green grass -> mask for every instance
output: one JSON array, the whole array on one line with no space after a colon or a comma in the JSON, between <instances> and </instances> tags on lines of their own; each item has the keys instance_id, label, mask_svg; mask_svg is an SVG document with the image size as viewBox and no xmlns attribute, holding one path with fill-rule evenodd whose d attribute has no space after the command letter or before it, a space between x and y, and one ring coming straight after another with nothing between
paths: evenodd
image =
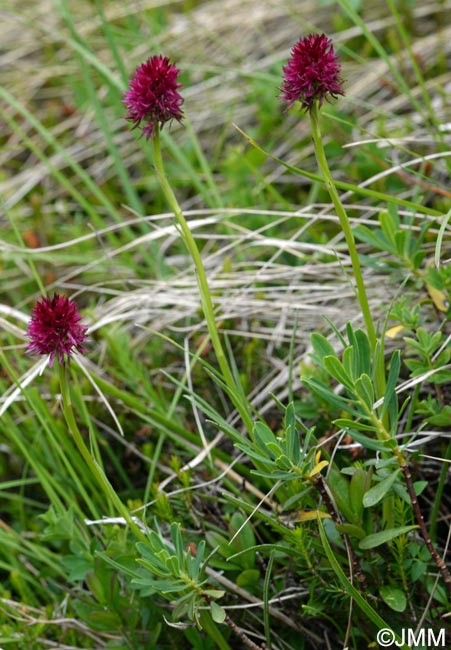
<instances>
[{"instance_id":1,"label":"green grass","mask_svg":"<svg viewBox=\"0 0 451 650\"><path fill-rule=\"evenodd\" d=\"M0 247L2 294L0 301L0 648L243 649L375 648L378 628L445 631L448 644L450 594L433 552L447 561L450 505L447 490L451 422L449 183L447 73L450 59L449 18L440 3L380 2L195 2L145 3L38 1L24 11L8 0L2 30L1 104ZM278 99L282 69L296 40L313 31L326 31L342 57L346 96L322 108L320 119L326 157L355 237L378 342L370 346L354 290L349 252L316 163L308 116L294 109L287 113ZM152 146L125 122L122 95L136 66L155 52L170 56L182 71L185 122L163 129L161 146L166 173L201 252L216 312L206 325L194 269L155 173ZM26 324L38 297L57 291L75 299L90 330L86 355L71 361L63 404L58 370L27 354ZM77 425L92 461L87 464L65 420L70 396ZM232 376L223 376L208 333L215 322ZM427 533L419 526L416 495Z\"/></svg>"}]
</instances>

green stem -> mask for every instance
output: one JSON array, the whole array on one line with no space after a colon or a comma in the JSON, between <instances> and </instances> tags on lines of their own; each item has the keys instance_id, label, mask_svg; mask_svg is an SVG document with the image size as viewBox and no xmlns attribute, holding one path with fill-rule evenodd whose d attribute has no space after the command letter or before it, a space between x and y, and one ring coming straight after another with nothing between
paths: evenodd
<instances>
[{"instance_id":1,"label":"green stem","mask_svg":"<svg viewBox=\"0 0 451 650\"><path fill-rule=\"evenodd\" d=\"M67 364L58 362L59 368L59 375L62 399L62 411L71 434L80 453L88 467L107 497L114 505L116 509L123 517L137 538L146 543L147 538L133 519L128 510L119 498L103 471L93 458L91 454L86 446L75 419L67 376Z\"/></svg>"},{"instance_id":2,"label":"green stem","mask_svg":"<svg viewBox=\"0 0 451 650\"><path fill-rule=\"evenodd\" d=\"M323 176L325 184L336 211L346 241L353 269L356 285L358 298L364 319L371 346L374 352L376 344L376 334L369 306L354 237L352 231L348 217L342 204L331 174L327 161L323 145L319 123L319 117L318 104L315 103L310 113L312 134L318 166Z\"/></svg>"},{"instance_id":3,"label":"green stem","mask_svg":"<svg viewBox=\"0 0 451 650\"><path fill-rule=\"evenodd\" d=\"M204 265L199 250L179 204L166 176L161 152L160 137L160 132L157 125L153 139L154 164L164 194L169 205L175 216L181 235L195 266L197 279L202 307L211 340L223 378L230 392L230 397L241 416L249 433L252 434L253 422L245 403L239 397L241 389L237 384L223 350L215 320L213 304Z\"/></svg>"}]
</instances>

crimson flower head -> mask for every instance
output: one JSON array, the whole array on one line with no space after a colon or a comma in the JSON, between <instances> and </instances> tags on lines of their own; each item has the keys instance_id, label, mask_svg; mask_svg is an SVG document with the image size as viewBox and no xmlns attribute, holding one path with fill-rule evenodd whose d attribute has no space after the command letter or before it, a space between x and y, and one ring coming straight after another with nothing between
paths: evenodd
<instances>
[{"instance_id":1,"label":"crimson flower head","mask_svg":"<svg viewBox=\"0 0 451 650\"><path fill-rule=\"evenodd\" d=\"M27 335L31 340L28 346L28 351L42 355L50 355L49 365L52 366L54 359L58 357L60 364L64 364L64 355L66 355L69 362L74 349L81 353L85 351L82 345L86 337L87 326L80 324L81 318L76 303L66 297L55 294L52 299L45 297L38 301L32 311L32 316L27 329Z\"/></svg>"},{"instance_id":2,"label":"crimson flower head","mask_svg":"<svg viewBox=\"0 0 451 650\"><path fill-rule=\"evenodd\" d=\"M128 111L126 119L134 123L134 128L141 126L143 135L148 139L155 133L156 124L163 128L165 123L174 119L179 121L184 117L181 107L184 101L178 91L183 85L177 82L179 71L175 65L169 62L169 58L159 55L151 57L137 68L122 101L126 104Z\"/></svg>"},{"instance_id":3,"label":"crimson flower head","mask_svg":"<svg viewBox=\"0 0 451 650\"><path fill-rule=\"evenodd\" d=\"M281 88L282 94L280 98L291 106L295 101L299 100L305 110L311 111L316 101L320 107L325 99L334 98L338 95L344 95L340 73L341 67L338 58L335 54L331 39L327 38L325 34L312 34L297 41L292 50L287 65L283 67L284 77Z\"/></svg>"}]
</instances>

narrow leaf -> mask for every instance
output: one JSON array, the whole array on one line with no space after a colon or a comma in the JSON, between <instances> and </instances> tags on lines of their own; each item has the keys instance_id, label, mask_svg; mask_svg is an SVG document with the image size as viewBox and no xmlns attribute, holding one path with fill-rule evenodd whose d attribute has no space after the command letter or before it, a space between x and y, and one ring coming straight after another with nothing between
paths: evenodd
<instances>
[{"instance_id":1,"label":"narrow leaf","mask_svg":"<svg viewBox=\"0 0 451 650\"><path fill-rule=\"evenodd\" d=\"M338 531L343 534L345 534L349 536L356 537L359 539L363 539L365 536L365 531L359 526L352 524L344 523L346 524L340 524L336 526Z\"/></svg>"},{"instance_id":2,"label":"narrow leaf","mask_svg":"<svg viewBox=\"0 0 451 650\"><path fill-rule=\"evenodd\" d=\"M336 356L334 348L324 336L316 332L311 335L311 343L314 350L319 359L322 360L327 356Z\"/></svg>"},{"instance_id":3,"label":"narrow leaf","mask_svg":"<svg viewBox=\"0 0 451 650\"><path fill-rule=\"evenodd\" d=\"M359 544L359 548L364 549L371 549L386 543L399 536L407 533L419 527L415 525L410 525L386 530L373 534L369 535L362 540Z\"/></svg>"},{"instance_id":4,"label":"narrow leaf","mask_svg":"<svg viewBox=\"0 0 451 650\"><path fill-rule=\"evenodd\" d=\"M366 448L373 450L380 451L386 451L390 448L388 444L368 437L363 434L356 431L349 431L352 438Z\"/></svg>"},{"instance_id":5,"label":"narrow leaf","mask_svg":"<svg viewBox=\"0 0 451 650\"><path fill-rule=\"evenodd\" d=\"M356 604L362 611L375 625L379 629L390 628L390 626L373 608L363 597L360 593L350 582L343 571L334 554L327 538L322 521L318 518L318 523L321 540L324 549L330 564L341 585L350 598L354 600ZM396 640L401 648L405 650L409 650L409 646L401 642L400 638L396 635Z\"/></svg>"},{"instance_id":6,"label":"narrow leaf","mask_svg":"<svg viewBox=\"0 0 451 650\"><path fill-rule=\"evenodd\" d=\"M316 394L323 398L330 404L332 404L352 415L357 418L361 417L361 413L351 407L352 401L344 398L336 394L323 383L313 378L309 379L303 379L302 380L303 384L313 391Z\"/></svg>"},{"instance_id":7,"label":"narrow leaf","mask_svg":"<svg viewBox=\"0 0 451 650\"><path fill-rule=\"evenodd\" d=\"M324 363L325 367L330 374L332 376L336 379L347 388L353 390L353 381L350 375L346 371L343 365L337 357L333 356L328 356L324 358Z\"/></svg>"},{"instance_id":8,"label":"narrow leaf","mask_svg":"<svg viewBox=\"0 0 451 650\"><path fill-rule=\"evenodd\" d=\"M374 392L372 383L370 377L364 373L359 378L355 383L355 391L363 401L369 410L372 411L374 403Z\"/></svg>"},{"instance_id":9,"label":"narrow leaf","mask_svg":"<svg viewBox=\"0 0 451 650\"><path fill-rule=\"evenodd\" d=\"M365 508L371 507L378 503L389 491L393 484L396 480L400 470L393 472L386 478L379 482L365 493L363 497L363 504Z\"/></svg>"},{"instance_id":10,"label":"narrow leaf","mask_svg":"<svg viewBox=\"0 0 451 650\"><path fill-rule=\"evenodd\" d=\"M374 425L370 425L364 424L357 420L352 420L345 418L338 418L332 422L338 427L347 430L358 430L371 432L375 432L375 428Z\"/></svg>"},{"instance_id":11,"label":"narrow leaf","mask_svg":"<svg viewBox=\"0 0 451 650\"><path fill-rule=\"evenodd\" d=\"M400 369L400 351L396 350L393 354L391 358L390 365L390 369L388 374L381 417L383 417L389 405L391 399L394 398L396 399L396 395L395 391L399 375Z\"/></svg>"}]
</instances>

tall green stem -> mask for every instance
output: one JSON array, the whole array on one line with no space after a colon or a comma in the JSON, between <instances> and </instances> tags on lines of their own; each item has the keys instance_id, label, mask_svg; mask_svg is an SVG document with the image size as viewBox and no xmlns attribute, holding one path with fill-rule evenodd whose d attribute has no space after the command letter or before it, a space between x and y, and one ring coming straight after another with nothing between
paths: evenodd
<instances>
[{"instance_id":1,"label":"tall green stem","mask_svg":"<svg viewBox=\"0 0 451 650\"><path fill-rule=\"evenodd\" d=\"M59 367L59 375L62 399L62 410L70 432L79 451L91 472L104 492L106 496L114 505L116 509L123 517L137 538L143 541L147 541L147 538L133 519L128 510L124 505L109 482L103 471L93 458L85 444L76 422L73 410L69 387L67 379L67 367L65 363L58 363Z\"/></svg>"},{"instance_id":2,"label":"tall green stem","mask_svg":"<svg viewBox=\"0 0 451 650\"><path fill-rule=\"evenodd\" d=\"M166 176L161 152L160 133L157 125L153 138L154 162L156 170L162 189L170 207L173 212L180 230L183 240L194 263L202 307L211 340L223 378L229 390L230 397L241 416L248 431L251 435L253 428L253 422L246 405L240 395L241 389L237 384L223 350L215 320L213 304L204 265L199 250L179 204Z\"/></svg>"},{"instance_id":3,"label":"tall green stem","mask_svg":"<svg viewBox=\"0 0 451 650\"><path fill-rule=\"evenodd\" d=\"M331 174L327 161L323 145L319 123L319 115L317 101L310 112L312 134L318 166L322 174L330 197L334 205L345 238L353 269L356 285L358 298L362 312L371 346L374 352L376 344L376 334L369 306L354 237L347 214L342 204Z\"/></svg>"}]
</instances>

